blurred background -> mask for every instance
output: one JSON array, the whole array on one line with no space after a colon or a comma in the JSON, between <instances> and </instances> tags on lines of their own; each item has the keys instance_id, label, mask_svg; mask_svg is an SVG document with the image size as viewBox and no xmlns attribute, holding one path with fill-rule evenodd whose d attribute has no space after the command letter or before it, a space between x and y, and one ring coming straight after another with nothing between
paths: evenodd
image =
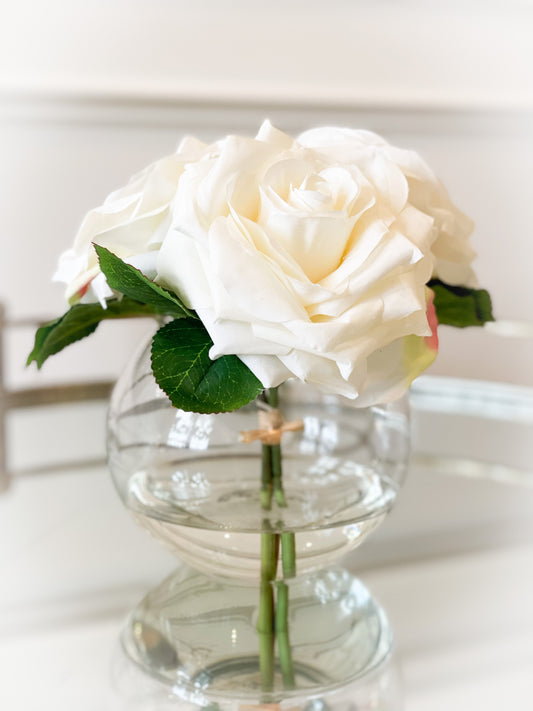
<instances>
[{"instance_id":1,"label":"blurred background","mask_svg":"<svg viewBox=\"0 0 533 711\"><path fill-rule=\"evenodd\" d=\"M490 476L481 481L475 471L432 470L423 458L414 466L396 511L361 551L358 566L423 559L533 540L532 438L533 408L533 0L135 0L13 0L3 3L0 24L0 302L5 308L2 387L12 390L67 382L115 379L145 333L146 323L102 324L95 335L49 360L41 372L23 367L33 341L32 319L49 320L65 311L62 286L51 282L59 254L70 245L84 214L150 162L173 151L185 133L209 140L230 133L255 134L264 117L291 134L313 126L333 124L374 130L396 145L418 150L444 182L456 204L474 220L479 282L492 293L497 325L486 329L440 329L441 351L432 374L511 384L515 398L501 420L477 427L476 413L456 418L457 399L442 416L419 396L416 448L423 453L486 458ZM79 683L94 695L90 664L105 656L97 645L78 665L68 688L63 660L70 659L75 645L67 633L79 613L86 616L88 636L100 612L106 620L128 608L146 588L172 569L172 559L127 518L105 472L105 400L77 405L6 410L5 390L0 400L6 463L14 477L0 504L0 570L9 569L0 586L0 637L8 641L0 651L0 668L32 669L36 688L48 689L52 702L61 684L79 703ZM400 642L423 660L425 648L408 625L424 603L424 568L420 598L399 612ZM484 594L483 583L467 559L454 593L459 601L470 583L473 610ZM509 572L517 576L506 588L508 611L532 586L509 557ZM488 700L495 698L474 653L457 657L458 677L467 679L468 655ZM448 687L447 667L440 662L433 677L420 673L420 688ZM514 487L500 481L503 461L519 468ZM426 619L437 622L435 603L444 612L447 600L428 597ZM64 465L70 459L101 461L95 469ZM30 659L24 630L41 638ZM457 625L483 648L483 634L462 624ZM436 627L435 648L453 631ZM383 601L390 606L399 592L393 587ZM419 709L438 709L422 695ZM487 625L492 629L493 609L487 608ZM493 666L500 672L502 660L498 653ZM509 708L506 686L501 707ZM495 596L500 574L493 572ZM404 597L412 600L407 578Z\"/></svg>"}]
</instances>

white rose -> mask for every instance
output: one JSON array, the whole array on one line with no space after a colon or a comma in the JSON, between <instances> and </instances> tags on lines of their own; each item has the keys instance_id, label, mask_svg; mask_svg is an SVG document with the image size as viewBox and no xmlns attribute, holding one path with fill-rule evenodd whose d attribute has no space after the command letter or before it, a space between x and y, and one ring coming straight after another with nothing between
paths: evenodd
<instances>
[{"instance_id":1,"label":"white rose","mask_svg":"<svg viewBox=\"0 0 533 711\"><path fill-rule=\"evenodd\" d=\"M172 226L164 239L157 261L158 281L179 294L189 308L195 309L212 337L211 358L236 353L268 388L293 377L354 399L363 405L398 397L433 358L431 332L426 314L427 282L434 274L450 281L465 283L473 278L469 266L473 254L464 242L471 225L451 204L443 188L416 154L396 150L372 133L345 129L315 129L294 140L265 122L255 139L231 136L213 145L198 161L189 163L180 179L172 210Z\"/></svg>"},{"instance_id":2,"label":"white rose","mask_svg":"<svg viewBox=\"0 0 533 711\"><path fill-rule=\"evenodd\" d=\"M433 218L436 238L431 248L436 261L433 275L452 285L477 286L477 280L470 266L476 254L467 241L473 229L473 222L453 205L445 188L428 166L416 152L393 147L381 137L369 131L335 128L319 129L308 131L299 136L299 142L318 151L324 151L329 158L343 163L355 160L361 166L381 159L392 160L400 169L406 178L409 191L409 203Z\"/></svg>"},{"instance_id":3,"label":"white rose","mask_svg":"<svg viewBox=\"0 0 533 711\"><path fill-rule=\"evenodd\" d=\"M67 283L66 297L71 303L100 301L105 308L105 300L114 295L99 268L97 256L92 243L104 246L127 262L138 268L150 278L155 278L157 253L170 226L170 207L175 195L178 183L187 162L198 159L207 148L204 144L192 138L187 138L181 144L175 154L157 161L132 178L126 186L109 195L102 206L89 212L85 218L76 236L73 247L61 255L54 280Z\"/></svg>"}]
</instances>

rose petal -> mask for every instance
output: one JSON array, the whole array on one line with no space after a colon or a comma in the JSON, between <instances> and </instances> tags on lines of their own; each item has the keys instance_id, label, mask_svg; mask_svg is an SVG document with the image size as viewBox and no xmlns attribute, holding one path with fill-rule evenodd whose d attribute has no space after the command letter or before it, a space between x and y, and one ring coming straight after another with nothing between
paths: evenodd
<instances>
[{"instance_id":1,"label":"rose petal","mask_svg":"<svg viewBox=\"0 0 533 711\"><path fill-rule=\"evenodd\" d=\"M209 354L212 359L225 355L234 354L236 350L241 355L281 355L287 353L290 349L275 341L267 341L256 336L255 325L241 321L220 319L214 309L201 309L198 313L214 344L211 348Z\"/></svg>"},{"instance_id":2,"label":"rose petal","mask_svg":"<svg viewBox=\"0 0 533 711\"><path fill-rule=\"evenodd\" d=\"M261 382L265 388L276 387L293 376L291 372L281 361L278 357L270 355L244 355L239 357L243 362Z\"/></svg>"},{"instance_id":3,"label":"rose petal","mask_svg":"<svg viewBox=\"0 0 533 711\"><path fill-rule=\"evenodd\" d=\"M244 321L244 314L252 315L253 320L270 320L274 322L282 322L299 318L307 319L307 314L302 306L275 275L265 257L252 249L233 219L229 218L219 218L213 222L209 231L209 252L214 271L229 295L241 308ZM247 275L243 281L242 275Z\"/></svg>"},{"instance_id":4,"label":"rose petal","mask_svg":"<svg viewBox=\"0 0 533 711\"><path fill-rule=\"evenodd\" d=\"M191 236L176 229L168 234L157 257L157 282L173 291L180 297L187 307L195 310L206 309L212 306L213 298L210 292L210 282L211 270L205 244Z\"/></svg>"}]
</instances>

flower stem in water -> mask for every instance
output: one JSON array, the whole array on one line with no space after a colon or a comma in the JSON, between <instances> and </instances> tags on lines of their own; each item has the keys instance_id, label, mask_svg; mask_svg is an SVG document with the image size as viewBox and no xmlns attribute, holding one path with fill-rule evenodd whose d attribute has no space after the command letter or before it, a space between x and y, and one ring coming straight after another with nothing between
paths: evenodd
<instances>
[{"instance_id":1,"label":"flower stem in water","mask_svg":"<svg viewBox=\"0 0 533 711\"><path fill-rule=\"evenodd\" d=\"M272 490L272 472L271 447L267 445L263 444L261 449L262 451L262 463L261 484L260 497L261 505L264 510L271 510Z\"/></svg>"},{"instance_id":2,"label":"flower stem in water","mask_svg":"<svg viewBox=\"0 0 533 711\"><path fill-rule=\"evenodd\" d=\"M296 576L296 561L295 538L295 534L292 532L283 532L281 535L281 552L283 577L286 579L292 578Z\"/></svg>"},{"instance_id":3,"label":"flower stem in water","mask_svg":"<svg viewBox=\"0 0 533 711\"><path fill-rule=\"evenodd\" d=\"M275 666L274 648L275 636L275 612L273 582L276 577L279 555L280 535L269 531L270 525L267 519L263 524L265 530L261 533L261 575L259 609L257 625L257 629L259 640L259 660L261 683L262 690L266 692L273 690Z\"/></svg>"},{"instance_id":4,"label":"flower stem in water","mask_svg":"<svg viewBox=\"0 0 533 711\"><path fill-rule=\"evenodd\" d=\"M289 591L288 585L282 581L276 582L277 592L277 602L275 618L275 628L280 666L285 689L293 689L295 686L294 670L289 637L288 621Z\"/></svg>"},{"instance_id":5,"label":"flower stem in water","mask_svg":"<svg viewBox=\"0 0 533 711\"><path fill-rule=\"evenodd\" d=\"M282 484L282 474L281 451L281 445L271 445L272 479L275 500L280 507L286 507L287 504Z\"/></svg>"},{"instance_id":6,"label":"flower stem in water","mask_svg":"<svg viewBox=\"0 0 533 711\"><path fill-rule=\"evenodd\" d=\"M274 686L275 666L274 646L276 641L280 668L285 690L295 688L294 668L290 644L288 624L289 586L283 581L276 581L280 547L283 579L293 578L296 574L296 561L295 534L291 532L273 533L269 520L265 518L261 538L261 580L259 610L257 628L259 639L259 661L262 692L272 691ZM287 503L282 483L282 457L280 444L269 445L263 444L260 500L262 509L271 510L272 493L279 507L286 507ZM277 388L271 388L263 394L270 407L278 408L279 400ZM276 587L276 601L274 601L274 583Z\"/></svg>"},{"instance_id":7,"label":"flower stem in water","mask_svg":"<svg viewBox=\"0 0 533 711\"><path fill-rule=\"evenodd\" d=\"M257 627L259 642L259 661L261 684L261 689L266 692L272 691L274 684L275 661L274 656L274 633L273 629L274 619L274 596L271 581L263 580L260 585L260 594L259 613Z\"/></svg>"},{"instance_id":8,"label":"flower stem in water","mask_svg":"<svg viewBox=\"0 0 533 711\"><path fill-rule=\"evenodd\" d=\"M275 580L276 576L279 556L280 539L280 535L270 530L270 523L266 519L263 523L264 530L261 534L261 580Z\"/></svg>"}]
</instances>

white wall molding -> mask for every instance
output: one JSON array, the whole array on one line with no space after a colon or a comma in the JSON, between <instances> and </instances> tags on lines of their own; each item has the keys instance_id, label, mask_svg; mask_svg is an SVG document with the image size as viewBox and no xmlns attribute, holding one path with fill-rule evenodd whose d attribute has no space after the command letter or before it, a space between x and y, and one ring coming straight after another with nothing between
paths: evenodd
<instances>
[{"instance_id":1,"label":"white wall molding","mask_svg":"<svg viewBox=\"0 0 533 711\"><path fill-rule=\"evenodd\" d=\"M270 0L266 4L239 0L152 0L149 4L142 0L72 0L67 4L58 0L19 0L6 10L0 30L0 88L3 92L21 91L34 96L39 93L69 97L134 97L138 101L224 102L254 104L370 107L381 106L427 108L447 106L464 109L533 109L533 42L533 3L525 0L491 1L467 0L442 3L435 0L329 0Z\"/></svg>"},{"instance_id":2,"label":"white wall molding","mask_svg":"<svg viewBox=\"0 0 533 711\"><path fill-rule=\"evenodd\" d=\"M532 139L533 107L474 107L442 105L420 105L416 103L372 102L318 102L293 98L287 101L280 98L270 100L246 99L235 97L198 97L153 93L147 94L119 92L68 92L22 91L0 92L0 122L11 125L42 124L109 126L129 128L173 128L177 135L190 132L216 136L229 132L255 133L262 120L267 117L286 131L296 132L310 126L331 124L362 127L387 134L391 129L412 134L459 134L475 136L500 135Z\"/></svg>"}]
</instances>

